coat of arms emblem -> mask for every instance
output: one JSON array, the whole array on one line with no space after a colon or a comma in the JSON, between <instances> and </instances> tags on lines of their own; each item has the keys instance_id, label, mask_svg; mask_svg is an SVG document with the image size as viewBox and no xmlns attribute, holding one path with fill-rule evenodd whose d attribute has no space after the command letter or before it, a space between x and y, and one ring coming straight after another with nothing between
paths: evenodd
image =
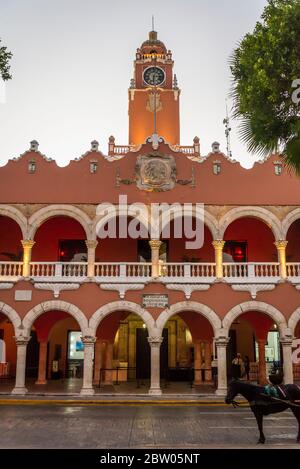
<instances>
[{"instance_id":1,"label":"coat of arms emblem","mask_svg":"<svg viewBox=\"0 0 300 469\"><path fill-rule=\"evenodd\" d=\"M135 171L136 172L137 186L140 189L150 191L166 191L171 189L174 187L176 180L176 164L173 156L158 154L153 155L140 155L137 159Z\"/></svg>"}]
</instances>

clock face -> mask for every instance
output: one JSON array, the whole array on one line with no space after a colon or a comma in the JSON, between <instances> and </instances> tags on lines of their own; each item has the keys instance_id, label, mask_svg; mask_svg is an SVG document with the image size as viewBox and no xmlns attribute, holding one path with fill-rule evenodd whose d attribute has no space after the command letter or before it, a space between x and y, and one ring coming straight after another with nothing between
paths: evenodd
<instances>
[{"instance_id":1,"label":"clock face","mask_svg":"<svg viewBox=\"0 0 300 469\"><path fill-rule=\"evenodd\" d=\"M143 74L143 78L145 83L151 86L155 86L159 85L163 83L165 79L165 73L163 69L156 67L150 67L145 70Z\"/></svg>"}]
</instances>

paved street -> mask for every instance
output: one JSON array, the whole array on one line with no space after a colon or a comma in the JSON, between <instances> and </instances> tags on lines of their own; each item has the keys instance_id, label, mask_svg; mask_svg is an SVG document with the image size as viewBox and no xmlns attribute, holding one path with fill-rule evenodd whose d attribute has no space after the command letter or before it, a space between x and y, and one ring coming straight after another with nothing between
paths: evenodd
<instances>
[{"instance_id":1,"label":"paved street","mask_svg":"<svg viewBox=\"0 0 300 469\"><path fill-rule=\"evenodd\" d=\"M230 407L218 406L126 406L59 406L51 405L9 406L1 405L0 410L0 448L171 448L198 448L225 447L255 448L258 435L255 421L249 409L245 408L234 409ZM300 448L295 442L297 429L297 423L290 411L265 418L265 433L267 440L265 447L288 448Z\"/></svg>"}]
</instances>

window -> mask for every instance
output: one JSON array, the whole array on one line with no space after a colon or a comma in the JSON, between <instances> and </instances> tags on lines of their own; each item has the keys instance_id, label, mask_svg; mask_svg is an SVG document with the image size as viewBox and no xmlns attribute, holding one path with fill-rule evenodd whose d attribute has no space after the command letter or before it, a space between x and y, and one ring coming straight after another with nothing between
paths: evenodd
<instances>
[{"instance_id":1,"label":"window","mask_svg":"<svg viewBox=\"0 0 300 469\"><path fill-rule=\"evenodd\" d=\"M226 241L223 252L223 261L226 262L247 262L247 241Z\"/></svg>"},{"instance_id":2,"label":"window","mask_svg":"<svg viewBox=\"0 0 300 469\"><path fill-rule=\"evenodd\" d=\"M35 173L36 169L36 162L34 160L30 160L28 164L28 172L32 174L33 173Z\"/></svg>"},{"instance_id":3,"label":"window","mask_svg":"<svg viewBox=\"0 0 300 469\"><path fill-rule=\"evenodd\" d=\"M214 162L213 165L213 172L215 175L219 175L221 172L221 163L219 162Z\"/></svg>"},{"instance_id":4,"label":"window","mask_svg":"<svg viewBox=\"0 0 300 469\"><path fill-rule=\"evenodd\" d=\"M275 162L274 165L274 169L275 175L281 175L282 173L283 167L282 169L282 164L281 162L277 163L279 162Z\"/></svg>"},{"instance_id":5,"label":"window","mask_svg":"<svg viewBox=\"0 0 300 469\"><path fill-rule=\"evenodd\" d=\"M94 174L95 173L97 172L97 166L98 166L97 162L95 162L91 161L90 164L90 173Z\"/></svg>"},{"instance_id":6,"label":"window","mask_svg":"<svg viewBox=\"0 0 300 469\"><path fill-rule=\"evenodd\" d=\"M58 258L60 262L87 262L87 248L85 240L59 240L59 251Z\"/></svg>"}]
</instances>

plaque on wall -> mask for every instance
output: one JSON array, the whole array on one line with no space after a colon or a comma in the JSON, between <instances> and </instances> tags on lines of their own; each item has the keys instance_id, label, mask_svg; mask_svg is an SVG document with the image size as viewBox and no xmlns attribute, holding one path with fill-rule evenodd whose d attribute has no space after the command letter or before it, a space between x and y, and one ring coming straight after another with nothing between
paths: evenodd
<instances>
[{"instance_id":1,"label":"plaque on wall","mask_svg":"<svg viewBox=\"0 0 300 469\"><path fill-rule=\"evenodd\" d=\"M142 306L146 308L153 307L161 308L165 308L168 307L168 295L164 294L144 294L143 297Z\"/></svg>"},{"instance_id":2,"label":"plaque on wall","mask_svg":"<svg viewBox=\"0 0 300 469\"><path fill-rule=\"evenodd\" d=\"M150 154L146 155L142 155L138 156L135 169L137 184L137 188L148 191L164 191L171 190L174 186L176 182L176 164L173 156L161 154Z\"/></svg>"}]
</instances>

